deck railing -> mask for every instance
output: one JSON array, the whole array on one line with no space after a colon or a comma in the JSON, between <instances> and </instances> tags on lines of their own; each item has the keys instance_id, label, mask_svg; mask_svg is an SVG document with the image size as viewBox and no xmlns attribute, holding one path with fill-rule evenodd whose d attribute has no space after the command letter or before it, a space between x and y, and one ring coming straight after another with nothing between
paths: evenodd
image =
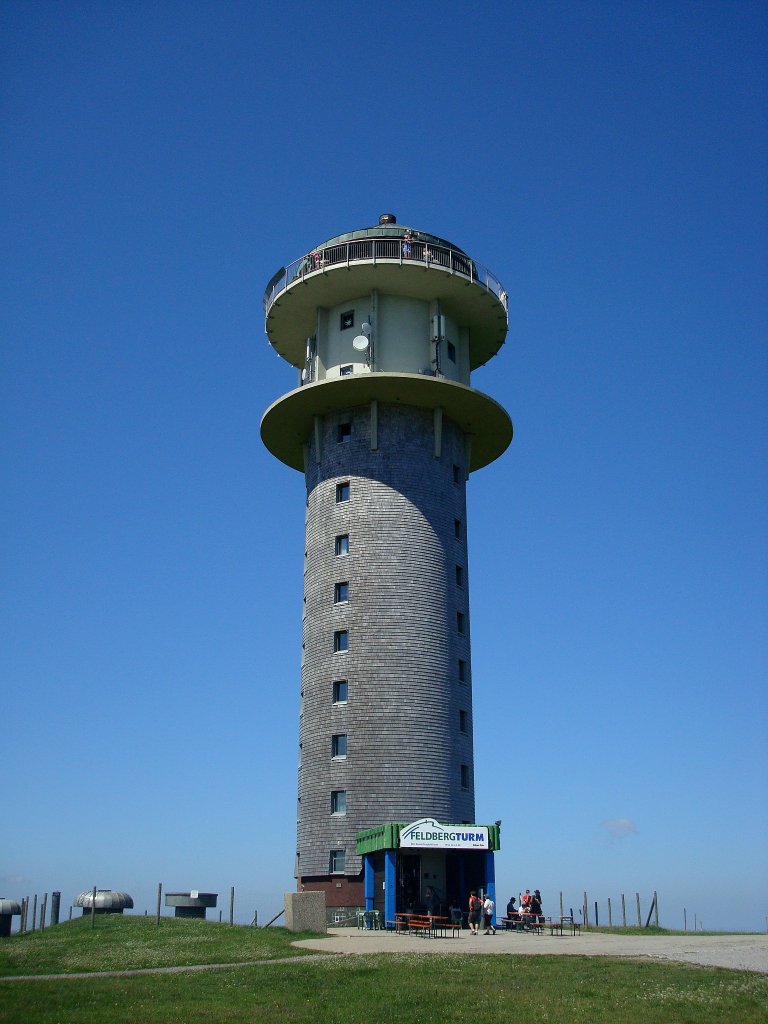
<instances>
[{"instance_id":1,"label":"deck railing","mask_svg":"<svg viewBox=\"0 0 768 1024\"><path fill-rule=\"evenodd\" d=\"M352 240L316 249L294 261L276 275L268 285L263 298L265 317L279 295L295 282L338 266L381 261L409 264L421 264L462 276L494 293L507 311L507 294L500 282L490 271L458 250L420 240L410 240L403 238L379 237Z\"/></svg>"}]
</instances>

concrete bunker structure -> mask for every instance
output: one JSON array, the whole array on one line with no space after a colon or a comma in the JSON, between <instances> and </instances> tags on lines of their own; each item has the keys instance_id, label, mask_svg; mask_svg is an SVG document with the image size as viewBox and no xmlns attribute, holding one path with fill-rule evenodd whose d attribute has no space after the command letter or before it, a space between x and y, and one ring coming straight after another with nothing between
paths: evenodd
<instances>
[{"instance_id":1,"label":"concrete bunker structure","mask_svg":"<svg viewBox=\"0 0 768 1024\"><path fill-rule=\"evenodd\" d=\"M215 908L217 904L218 893L206 893L195 890L187 892L169 892L165 894L165 906L174 908L176 918L205 918L207 908Z\"/></svg>"}]
</instances>

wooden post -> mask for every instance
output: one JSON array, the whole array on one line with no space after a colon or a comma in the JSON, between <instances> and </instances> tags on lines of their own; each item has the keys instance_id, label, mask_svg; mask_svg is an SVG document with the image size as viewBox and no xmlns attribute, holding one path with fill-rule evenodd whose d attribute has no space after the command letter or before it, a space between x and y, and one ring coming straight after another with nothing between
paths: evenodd
<instances>
[{"instance_id":1,"label":"wooden post","mask_svg":"<svg viewBox=\"0 0 768 1024\"><path fill-rule=\"evenodd\" d=\"M94 885L92 891L91 923L91 929L95 928L96 899L97 887L98 886Z\"/></svg>"},{"instance_id":2,"label":"wooden post","mask_svg":"<svg viewBox=\"0 0 768 1024\"><path fill-rule=\"evenodd\" d=\"M564 892L560 891L560 913L561 919L564 915L563 904L563 893Z\"/></svg>"},{"instance_id":3,"label":"wooden post","mask_svg":"<svg viewBox=\"0 0 768 1024\"><path fill-rule=\"evenodd\" d=\"M594 901L595 915L595 928L599 927L598 901L596 900Z\"/></svg>"},{"instance_id":4,"label":"wooden post","mask_svg":"<svg viewBox=\"0 0 768 1024\"><path fill-rule=\"evenodd\" d=\"M586 930L589 926L588 917L588 903L586 890L583 895L583 923Z\"/></svg>"},{"instance_id":5,"label":"wooden post","mask_svg":"<svg viewBox=\"0 0 768 1024\"><path fill-rule=\"evenodd\" d=\"M611 899L609 896L607 903L608 909L608 926L612 928L612 912Z\"/></svg>"},{"instance_id":6,"label":"wooden post","mask_svg":"<svg viewBox=\"0 0 768 1024\"><path fill-rule=\"evenodd\" d=\"M684 930L687 934L687 912L685 906L684 909Z\"/></svg>"},{"instance_id":7,"label":"wooden post","mask_svg":"<svg viewBox=\"0 0 768 1024\"><path fill-rule=\"evenodd\" d=\"M283 908L268 921L262 928L267 928L282 915L284 914L286 908Z\"/></svg>"},{"instance_id":8,"label":"wooden post","mask_svg":"<svg viewBox=\"0 0 768 1024\"><path fill-rule=\"evenodd\" d=\"M159 928L160 923L161 913L161 903L162 887L162 883L158 883L157 903L156 908L156 924Z\"/></svg>"},{"instance_id":9,"label":"wooden post","mask_svg":"<svg viewBox=\"0 0 768 1024\"><path fill-rule=\"evenodd\" d=\"M32 924L32 932L36 931L37 909L37 894L35 894L33 903Z\"/></svg>"},{"instance_id":10,"label":"wooden post","mask_svg":"<svg viewBox=\"0 0 768 1024\"><path fill-rule=\"evenodd\" d=\"M623 893L621 895L622 917L622 926L626 928L626 914L625 897Z\"/></svg>"},{"instance_id":11,"label":"wooden post","mask_svg":"<svg viewBox=\"0 0 768 1024\"><path fill-rule=\"evenodd\" d=\"M641 917L640 904L640 900L639 893L636 892L636 897L637 919L637 923L638 928L642 928Z\"/></svg>"},{"instance_id":12,"label":"wooden post","mask_svg":"<svg viewBox=\"0 0 768 1024\"><path fill-rule=\"evenodd\" d=\"M234 924L234 908L235 892L235 888L233 885L230 890L230 925L233 926Z\"/></svg>"},{"instance_id":13,"label":"wooden post","mask_svg":"<svg viewBox=\"0 0 768 1024\"><path fill-rule=\"evenodd\" d=\"M655 903L655 892L653 897L646 921L645 925L646 929L649 926L651 917L654 911Z\"/></svg>"},{"instance_id":14,"label":"wooden post","mask_svg":"<svg viewBox=\"0 0 768 1024\"><path fill-rule=\"evenodd\" d=\"M655 914L655 925L658 929L659 925L658 900L656 891L654 891L653 898L654 902Z\"/></svg>"},{"instance_id":15,"label":"wooden post","mask_svg":"<svg viewBox=\"0 0 768 1024\"><path fill-rule=\"evenodd\" d=\"M45 930L47 907L47 903L48 895L46 892L41 903L40 912L40 930L41 932Z\"/></svg>"}]
</instances>

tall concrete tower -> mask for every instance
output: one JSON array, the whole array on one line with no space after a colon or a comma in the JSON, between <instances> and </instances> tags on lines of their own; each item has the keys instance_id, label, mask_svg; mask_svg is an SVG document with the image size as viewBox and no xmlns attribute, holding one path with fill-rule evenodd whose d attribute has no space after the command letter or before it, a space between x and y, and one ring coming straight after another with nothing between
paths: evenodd
<instances>
[{"instance_id":1,"label":"tall concrete tower","mask_svg":"<svg viewBox=\"0 0 768 1024\"><path fill-rule=\"evenodd\" d=\"M498 280L469 255L441 237L399 225L386 213L376 226L346 233L324 242L274 275L264 294L267 336L277 353L298 370L297 387L273 403L262 418L261 433L265 445L280 461L306 475L306 510L296 873L300 889L321 889L339 917L356 907L379 908L391 920L396 909L462 900L467 886L493 888L493 851L499 847L498 826L474 826L475 810L466 489L467 476L501 456L512 439L512 423L503 407L470 385L470 373L497 353L507 332L507 296ZM464 831L443 827L440 823L473 825Z\"/></svg>"}]
</instances>

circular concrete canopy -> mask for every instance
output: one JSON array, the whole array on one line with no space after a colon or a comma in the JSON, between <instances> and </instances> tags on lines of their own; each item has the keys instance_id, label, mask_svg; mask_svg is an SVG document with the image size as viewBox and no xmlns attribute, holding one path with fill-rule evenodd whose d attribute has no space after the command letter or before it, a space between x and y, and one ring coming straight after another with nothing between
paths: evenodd
<instances>
[{"instance_id":1,"label":"circular concrete canopy","mask_svg":"<svg viewBox=\"0 0 768 1024\"><path fill-rule=\"evenodd\" d=\"M165 906L172 907L209 908L216 906L218 894L195 891L189 891L187 892L169 892L165 894Z\"/></svg>"},{"instance_id":2,"label":"circular concrete canopy","mask_svg":"<svg viewBox=\"0 0 768 1024\"><path fill-rule=\"evenodd\" d=\"M442 408L444 415L455 423L471 440L470 472L488 465L502 454L512 441L513 430L510 416L495 400L471 387L445 379L416 374L363 373L322 381L300 387L277 400L266 410L261 423L261 438L270 452L288 466L304 472L304 446L310 438L314 417L365 405L374 400L431 410Z\"/></svg>"},{"instance_id":3,"label":"circular concrete canopy","mask_svg":"<svg viewBox=\"0 0 768 1024\"><path fill-rule=\"evenodd\" d=\"M306 338L315 335L317 307L330 308L351 298L377 289L382 293L421 299L425 301L439 300L442 312L469 330L469 348L470 370L483 365L498 352L507 334L507 311L496 293L478 281L434 263L380 259L375 262L364 260L338 264L304 274L291 282L277 296L268 310L265 327L269 340L279 355L298 368L305 366Z\"/></svg>"}]
</instances>

